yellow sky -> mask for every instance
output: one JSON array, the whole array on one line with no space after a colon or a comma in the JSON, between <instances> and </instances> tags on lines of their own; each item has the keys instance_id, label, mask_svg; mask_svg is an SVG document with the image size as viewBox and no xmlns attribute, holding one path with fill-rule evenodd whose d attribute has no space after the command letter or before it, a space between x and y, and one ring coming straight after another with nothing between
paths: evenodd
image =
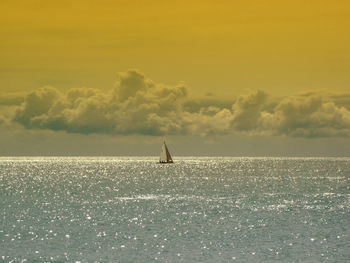
<instances>
[{"instance_id":1,"label":"yellow sky","mask_svg":"<svg viewBox=\"0 0 350 263\"><path fill-rule=\"evenodd\" d=\"M238 1L218 0L214 1L102 0L97 1L85 0L0 0L0 155L81 154L149 154L164 138L176 144L180 154L211 155L256 155L349 156L350 112L350 2L346 0L252 0Z\"/></svg>"},{"instance_id":2,"label":"yellow sky","mask_svg":"<svg viewBox=\"0 0 350 263\"><path fill-rule=\"evenodd\" d=\"M59 89L75 87L86 87L107 89L112 87L116 77L116 72L124 71L130 68L137 68L156 81L173 85L180 81L185 81L195 93L203 94L209 92L219 96L226 94L236 96L249 90L261 89L277 95L317 89L348 91L350 86L350 1L344 1L205 1L72 1L12 1L2 0L0 4L0 90L5 91L19 91L35 89L44 85L52 85Z\"/></svg>"}]
</instances>

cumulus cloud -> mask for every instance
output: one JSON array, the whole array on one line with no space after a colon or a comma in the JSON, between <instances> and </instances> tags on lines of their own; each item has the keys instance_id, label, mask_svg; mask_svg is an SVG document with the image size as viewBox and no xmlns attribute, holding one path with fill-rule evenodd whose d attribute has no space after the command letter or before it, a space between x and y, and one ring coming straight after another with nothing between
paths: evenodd
<instances>
[{"instance_id":1,"label":"cumulus cloud","mask_svg":"<svg viewBox=\"0 0 350 263\"><path fill-rule=\"evenodd\" d=\"M130 70L126 72L118 74L118 79L115 89L105 92L99 90L83 88L70 90L66 93L62 93L52 87L44 87L31 92L25 96L23 103L16 109L13 120L28 128L37 128L59 130L65 130L69 132L84 133L110 133L127 134L134 133L155 135L160 134L181 132L181 126L177 117L182 115L182 105L184 100L187 96L188 89L183 83L176 86L169 86L161 84L155 84L141 73L136 70Z\"/></svg>"},{"instance_id":2,"label":"cumulus cloud","mask_svg":"<svg viewBox=\"0 0 350 263\"><path fill-rule=\"evenodd\" d=\"M350 105L350 94L343 96L313 92L306 93L296 96L289 96L276 101L266 93L259 90L250 94L226 100L221 100L208 96L203 99L195 98L189 95L189 88L183 83L173 86L153 82L137 70L130 70L119 74L114 88L108 91L85 88L71 89L66 92L62 92L53 87L42 87L12 101L15 108L11 117L12 122L20 124L28 129L40 129L59 130L75 133L89 134L93 133L114 134L141 134L148 135L187 134L204 136L212 134L230 134L234 133L253 134L262 134L276 136L321 137L334 136L350 136L350 109L345 105ZM11 104L5 97L1 100Z\"/></svg>"},{"instance_id":3,"label":"cumulus cloud","mask_svg":"<svg viewBox=\"0 0 350 263\"><path fill-rule=\"evenodd\" d=\"M332 101L317 95L307 96L286 98L279 103L275 109L272 119L271 127L278 133L295 136L311 137L334 136L350 136L350 111L344 107L338 106Z\"/></svg>"},{"instance_id":4,"label":"cumulus cloud","mask_svg":"<svg viewBox=\"0 0 350 263\"><path fill-rule=\"evenodd\" d=\"M259 90L254 93L247 96L243 96L239 97L232 107L233 113L234 111L233 127L238 130L254 130L258 128L263 108L266 103L267 95L265 92Z\"/></svg>"}]
</instances>

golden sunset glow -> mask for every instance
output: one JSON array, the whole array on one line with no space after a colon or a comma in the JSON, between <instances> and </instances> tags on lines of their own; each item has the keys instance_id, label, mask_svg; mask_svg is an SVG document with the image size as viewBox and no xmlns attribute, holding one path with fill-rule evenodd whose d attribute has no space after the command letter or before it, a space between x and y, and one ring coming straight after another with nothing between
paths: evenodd
<instances>
[{"instance_id":1,"label":"golden sunset glow","mask_svg":"<svg viewBox=\"0 0 350 263\"><path fill-rule=\"evenodd\" d=\"M0 127L4 134L50 132L72 136L112 136L113 140L120 136L174 136L174 140L188 136L198 136L210 144L217 142L217 136L231 136L236 139L240 136L274 138L314 138L341 139L341 146L350 136L350 3L346 1L149 1L145 0L137 1L6 1L0 3Z\"/></svg>"}]
</instances>

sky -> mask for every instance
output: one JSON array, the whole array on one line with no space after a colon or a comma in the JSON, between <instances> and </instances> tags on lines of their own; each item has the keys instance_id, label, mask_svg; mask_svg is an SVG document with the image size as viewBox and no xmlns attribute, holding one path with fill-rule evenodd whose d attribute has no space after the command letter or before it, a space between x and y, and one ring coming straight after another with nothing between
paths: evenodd
<instances>
[{"instance_id":1,"label":"sky","mask_svg":"<svg viewBox=\"0 0 350 263\"><path fill-rule=\"evenodd\" d=\"M117 0L86 1L1 0L0 8L0 155L158 155L162 140L166 139L173 155L258 156L350 156L350 42L350 3L346 1L298 0L197 1Z\"/></svg>"}]
</instances>

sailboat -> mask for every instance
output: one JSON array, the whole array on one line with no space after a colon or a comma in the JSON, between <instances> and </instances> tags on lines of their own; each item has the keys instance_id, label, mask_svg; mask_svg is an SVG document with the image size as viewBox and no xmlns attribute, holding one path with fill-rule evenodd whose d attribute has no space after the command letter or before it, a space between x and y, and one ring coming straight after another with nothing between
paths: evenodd
<instances>
[{"instance_id":1,"label":"sailboat","mask_svg":"<svg viewBox=\"0 0 350 263\"><path fill-rule=\"evenodd\" d=\"M173 161L169 151L165 143L165 142L164 140L162 147L161 153L160 156L159 163L173 163Z\"/></svg>"}]
</instances>

